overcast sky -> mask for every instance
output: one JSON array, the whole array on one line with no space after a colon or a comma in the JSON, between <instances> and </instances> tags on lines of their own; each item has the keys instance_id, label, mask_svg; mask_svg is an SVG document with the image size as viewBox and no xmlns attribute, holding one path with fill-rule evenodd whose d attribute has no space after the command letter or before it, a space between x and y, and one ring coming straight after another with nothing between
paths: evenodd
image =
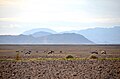
<instances>
[{"instance_id":1,"label":"overcast sky","mask_svg":"<svg viewBox=\"0 0 120 79\"><path fill-rule=\"evenodd\" d=\"M120 0L0 0L0 34L4 35L5 34L12 34L14 35L19 34L27 30L35 28L49 28L59 32L61 31L74 30L79 30L88 28L101 27L105 27L107 28L115 26L120 26Z\"/></svg>"}]
</instances>

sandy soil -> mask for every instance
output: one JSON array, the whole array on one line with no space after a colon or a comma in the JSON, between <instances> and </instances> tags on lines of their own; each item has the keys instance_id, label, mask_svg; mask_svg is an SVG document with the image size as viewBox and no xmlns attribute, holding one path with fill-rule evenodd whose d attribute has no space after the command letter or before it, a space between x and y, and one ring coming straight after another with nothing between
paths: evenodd
<instances>
[{"instance_id":1,"label":"sandy soil","mask_svg":"<svg viewBox=\"0 0 120 79\"><path fill-rule=\"evenodd\" d=\"M120 79L120 60L86 60L74 61L68 60L66 61L37 61L21 62L6 62L4 61L0 62L0 79Z\"/></svg>"}]
</instances>

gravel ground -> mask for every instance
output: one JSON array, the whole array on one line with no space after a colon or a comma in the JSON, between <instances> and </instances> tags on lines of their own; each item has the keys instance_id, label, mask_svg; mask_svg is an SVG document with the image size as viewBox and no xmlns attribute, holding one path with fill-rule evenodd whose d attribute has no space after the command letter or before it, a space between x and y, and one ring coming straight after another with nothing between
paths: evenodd
<instances>
[{"instance_id":1,"label":"gravel ground","mask_svg":"<svg viewBox=\"0 0 120 79\"><path fill-rule=\"evenodd\" d=\"M0 61L0 79L120 79L120 60L49 60L51 61L47 60L49 61L31 61L25 62L7 61Z\"/></svg>"}]
</instances>

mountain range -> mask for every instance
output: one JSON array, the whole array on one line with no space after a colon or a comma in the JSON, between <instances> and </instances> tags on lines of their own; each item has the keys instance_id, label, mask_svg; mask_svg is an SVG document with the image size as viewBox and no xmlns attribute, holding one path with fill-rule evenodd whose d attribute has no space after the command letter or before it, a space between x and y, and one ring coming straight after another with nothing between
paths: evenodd
<instances>
[{"instance_id":1,"label":"mountain range","mask_svg":"<svg viewBox=\"0 0 120 79\"><path fill-rule=\"evenodd\" d=\"M116 27L108 28L91 28L83 30L75 30L69 31L59 32L61 33L53 32L57 34L70 33L74 33L82 35L88 39L92 41L97 44L120 44L120 26L114 26ZM47 30L44 32L48 32ZM40 35L42 34L38 34L36 35ZM52 34L53 33L49 32L50 33ZM43 33L42 35L44 36Z\"/></svg>"},{"instance_id":2,"label":"mountain range","mask_svg":"<svg viewBox=\"0 0 120 79\"><path fill-rule=\"evenodd\" d=\"M65 33L63 34L53 34L45 36L37 37L35 37L31 35L18 35L14 36L8 35L1 35L0 38L0 44L90 44L94 43L83 36L79 34L71 33Z\"/></svg>"},{"instance_id":3,"label":"mountain range","mask_svg":"<svg viewBox=\"0 0 120 79\"><path fill-rule=\"evenodd\" d=\"M28 30L23 33L20 35L0 35L0 43L5 44L11 43L12 44L16 43L19 44L26 44L24 43L29 44L95 44L93 43L100 44L120 44L120 28L118 25L117 27L107 28L93 28L82 30L78 30L66 31L58 33L56 31L46 28L40 28Z\"/></svg>"}]
</instances>

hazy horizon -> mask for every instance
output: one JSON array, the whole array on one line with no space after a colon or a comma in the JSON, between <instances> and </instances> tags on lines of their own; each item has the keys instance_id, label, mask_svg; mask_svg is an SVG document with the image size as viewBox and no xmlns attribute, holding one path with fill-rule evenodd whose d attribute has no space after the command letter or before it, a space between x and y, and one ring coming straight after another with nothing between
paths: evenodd
<instances>
[{"instance_id":1,"label":"hazy horizon","mask_svg":"<svg viewBox=\"0 0 120 79\"><path fill-rule=\"evenodd\" d=\"M120 26L120 9L119 11L120 5L119 6L120 0L58 0L35 0L0 0L0 35L18 35L22 33L27 30L38 28L46 28L54 30L58 32L73 30L80 30L84 29L100 27L103 28L110 28L116 26Z\"/></svg>"}]
</instances>

